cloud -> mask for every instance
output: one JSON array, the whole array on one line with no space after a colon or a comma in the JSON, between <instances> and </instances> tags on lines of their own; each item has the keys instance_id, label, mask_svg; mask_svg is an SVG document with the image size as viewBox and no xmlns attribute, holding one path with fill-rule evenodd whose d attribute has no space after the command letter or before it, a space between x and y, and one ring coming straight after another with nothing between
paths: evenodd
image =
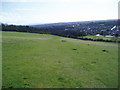
<instances>
[{"instance_id":1,"label":"cloud","mask_svg":"<svg viewBox=\"0 0 120 90\"><path fill-rule=\"evenodd\" d=\"M0 20L2 23L6 23L7 22L9 24L14 23L18 23L18 25L20 21L21 23L22 19L20 18L26 18L24 16L20 16L20 15L15 13L1 12L0 19Z\"/></svg>"},{"instance_id":2,"label":"cloud","mask_svg":"<svg viewBox=\"0 0 120 90\"><path fill-rule=\"evenodd\" d=\"M76 3L84 3L88 4L89 3L102 4L115 3L117 4L119 1L120 0L1 0L1 2L34 2L35 4L35 2L39 3L37 2L42 3L73 3L71 4Z\"/></svg>"},{"instance_id":3,"label":"cloud","mask_svg":"<svg viewBox=\"0 0 120 90\"><path fill-rule=\"evenodd\" d=\"M33 4L24 3L19 5L19 3L16 6L15 4L17 3L12 3L12 4L6 5L6 9L4 11L3 9L3 13L0 14L1 21L7 23L19 24L23 24L40 23L45 23L60 22L77 21L91 20L110 19L117 18L117 5L116 1L118 0L2 0L3 2L7 1L18 2L39 2L41 3L31 3ZM43 3L40 2L47 2L47 3L43 4ZM55 3L53 2L57 2L58 3ZM52 3L48 3L50 2L52 2ZM70 5L69 3L70 1ZM59 3L60 2L62 3ZM67 3L69 4L66 4Z\"/></svg>"},{"instance_id":4,"label":"cloud","mask_svg":"<svg viewBox=\"0 0 120 90\"><path fill-rule=\"evenodd\" d=\"M55 2L55 1L63 1L63 0L1 0L2 2ZM65 1L65 0L64 0ZM68 1L68 0L67 0Z\"/></svg>"},{"instance_id":5,"label":"cloud","mask_svg":"<svg viewBox=\"0 0 120 90\"><path fill-rule=\"evenodd\" d=\"M30 11L35 9L32 8L17 8L13 10L22 11Z\"/></svg>"},{"instance_id":6,"label":"cloud","mask_svg":"<svg viewBox=\"0 0 120 90\"><path fill-rule=\"evenodd\" d=\"M77 1L81 2L84 1L97 2L112 2L110 1L114 2L117 1L115 2L119 2L119 0L0 0L3 2L79 2Z\"/></svg>"}]
</instances>

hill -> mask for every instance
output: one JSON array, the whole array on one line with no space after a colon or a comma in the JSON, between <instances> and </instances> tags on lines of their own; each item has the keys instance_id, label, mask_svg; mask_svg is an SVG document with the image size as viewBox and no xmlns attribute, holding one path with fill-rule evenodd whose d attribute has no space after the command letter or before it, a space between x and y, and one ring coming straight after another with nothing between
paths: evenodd
<instances>
[{"instance_id":1,"label":"hill","mask_svg":"<svg viewBox=\"0 0 120 90\"><path fill-rule=\"evenodd\" d=\"M3 30L2 34L3 34L2 40L3 38L2 47L2 60L2 76L3 74L2 80L3 88L117 88L118 86L118 45L115 43L100 42L86 41L68 38L62 37L46 34L22 33L24 32L4 32Z\"/></svg>"},{"instance_id":2,"label":"hill","mask_svg":"<svg viewBox=\"0 0 120 90\"><path fill-rule=\"evenodd\" d=\"M55 35L65 37L77 39L88 40L96 41L113 42L120 42L119 36L120 38L120 34L119 27L120 29L119 22L116 20L103 20L101 21L92 21L80 22L76 22L60 23L47 24L41 25L35 25L29 26L13 25L8 25L2 24L2 31L9 31L26 32L31 33L48 34ZM83 36L94 36L96 35L100 35L104 37L114 37L110 39L94 38L96 39L92 38L83 38Z\"/></svg>"},{"instance_id":3,"label":"hill","mask_svg":"<svg viewBox=\"0 0 120 90\"><path fill-rule=\"evenodd\" d=\"M71 30L79 32L83 32L87 35L97 35L95 34L108 35L115 36L117 33L119 37L120 35L120 33L118 29L118 20L114 19L112 20L104 20L90 21L73 22L59 23L45 24L36 25L32 25L32 27L41 28L52 30L63 30L68 31L66 30Z\"/></svg>"}]
</instances>

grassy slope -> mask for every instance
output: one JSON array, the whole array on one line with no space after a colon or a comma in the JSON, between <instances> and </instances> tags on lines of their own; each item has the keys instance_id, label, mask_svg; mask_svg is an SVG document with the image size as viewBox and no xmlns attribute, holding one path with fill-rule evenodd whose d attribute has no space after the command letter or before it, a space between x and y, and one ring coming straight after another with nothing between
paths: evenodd
<instances>
[{"instance_id":1,"label":"grassy slope","mask_svg":"<svg viewBox=\"0 0 120 90\"><path fill-rule=\"evenodd\" d=\"M98 42L86 41L78 40L67 38L60 37L51 35L39 34L22 33L16 32L3 32L3 87L9 88L7 87L21 88L25 87L36 88L61 87L69 87L76 88L74 87L93 88L95 87L100 88L105 87L110 88L117 87L118 82L117 84L118 77L117 73L118 69L118 55L118 51L117 44L113 43ZM66 42L61 42L61 40L66 40ZM104 49L108 51L109 52L103 52ZM78 50L73 50L73 49L77 49Z\"/></svg>"},{"instance_id":2,"label":"grassy slope","mask_svg":"<svg viewBox=\"0 0 120 90\"><path fill-rule=\"evenodd\" d=\"M120 41L120 37L109 37L99 36L87 35L89 36L84 36L81 38L85 38L98 39L108 40L115 41Z\"/></svg>"}]
</instances>

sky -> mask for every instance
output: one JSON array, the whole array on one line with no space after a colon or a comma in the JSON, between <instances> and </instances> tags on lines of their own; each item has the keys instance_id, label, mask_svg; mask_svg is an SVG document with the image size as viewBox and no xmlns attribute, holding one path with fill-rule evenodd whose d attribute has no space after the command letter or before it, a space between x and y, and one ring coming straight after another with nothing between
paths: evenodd
<instances>
[{"instance_id":1,"label":"sky","mask_svg":"<svg viewBox=\"0 0 120 90\"><path fill-rule=\"evenodd\" d=\"M19 25L39 24L50 23L67 22L83 21L96 20L102 20L113 19L117 19L118 17L118 1L120 0L0 0L0 22L3 23Z\"/></svg>"}]
</instances>

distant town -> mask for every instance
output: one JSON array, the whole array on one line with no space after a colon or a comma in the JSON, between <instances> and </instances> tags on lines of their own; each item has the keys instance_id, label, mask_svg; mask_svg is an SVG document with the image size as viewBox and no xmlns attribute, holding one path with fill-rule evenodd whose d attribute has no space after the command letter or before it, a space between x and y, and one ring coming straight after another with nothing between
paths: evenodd
<instances>
[{"instance_id":1,"label":"distant town","mask_svg":"<svg viewBox=\"0 0 120 90\"><path fill-rule=\"evenodd\" d=\"M2 30L5 31L10 31L25 32L36 33L45 34L49 34L65 37L71 38L82 39L81 36L87 36L92 35L96 36L113 37L120 37L120 33L119 28L120 28L119 24L119 20L115 19L113 20L106 20L90 21L74 22L57 23L44 24L30 25L23 25L25 26L19 25L12 25L2 24ZM86 40L94 40L90 38L88 39L89 38L84 38L85 41ZM101 39L97 39L97 41L104 41ZM107 40L107 42L111 42L111 40ZM116 41L115 39L114 41Z\"/></svg>"}]
</instances>

